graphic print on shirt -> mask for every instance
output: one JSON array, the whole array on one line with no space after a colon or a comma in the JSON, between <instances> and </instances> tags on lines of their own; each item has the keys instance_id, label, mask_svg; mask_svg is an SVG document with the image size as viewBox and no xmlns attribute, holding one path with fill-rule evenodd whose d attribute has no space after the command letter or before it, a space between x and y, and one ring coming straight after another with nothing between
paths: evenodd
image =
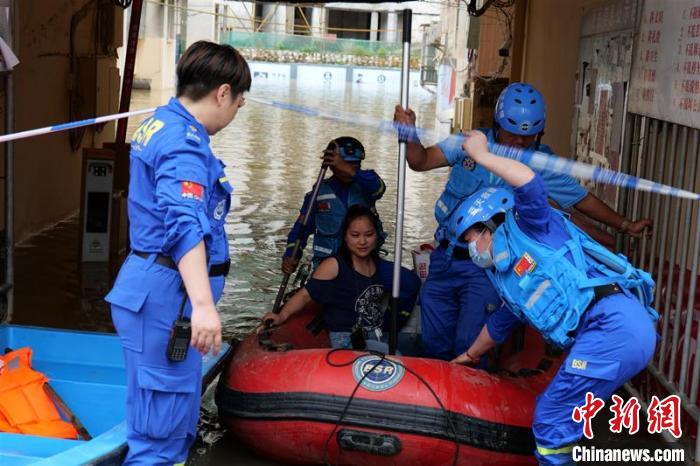
<instances>
[{"instance_id":1,"label":"graphic print on shirt","mask_svg":"<svg viewBox=\"0 0 700 466\"><path fill-rule=\"evenodd\" d=\"M381 304L384 291L384 287L380 284L372 284L367 287L358 297L355 304L355 311L358 316L358 323L367 330L372 330L382 325L383 317L383 313Z\"/></svg>"}]
</instances>

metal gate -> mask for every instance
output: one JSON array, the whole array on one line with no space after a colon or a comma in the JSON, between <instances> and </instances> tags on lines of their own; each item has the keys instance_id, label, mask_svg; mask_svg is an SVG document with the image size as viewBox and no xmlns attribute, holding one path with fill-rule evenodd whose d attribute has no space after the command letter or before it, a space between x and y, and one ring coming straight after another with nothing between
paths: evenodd
<instances>
[{"instance_id":1,"label":"metal gate","mask_svg":"<svg viewBox=\"0 0 700 466\"><path fill-rule=\"evenodd\" d=\"M657 328L661 336L656 353L648 367L649 374L665 390L680 397L683 410L698 424L698 385L700 378L700 359L696 357L700 349L698 326L700 322L700 294L698 290L698 260L700 256L700 204L694 201L638 191L631 192L622 190L618 209L630 218L651 217L655 221L652 238L640 240L618 237L618 247L639 267L648 271L656 281L655 306L661 316ZM622 171L641 177L697 192L699 182L700 130L635 114L629 112L626 117L622 164ZM646 387L644 393L629 384L625 387L642 400L647 399L652 387ZM696 438L695 458L700 457L700 436Z\"/></svg>"}]
</instances>

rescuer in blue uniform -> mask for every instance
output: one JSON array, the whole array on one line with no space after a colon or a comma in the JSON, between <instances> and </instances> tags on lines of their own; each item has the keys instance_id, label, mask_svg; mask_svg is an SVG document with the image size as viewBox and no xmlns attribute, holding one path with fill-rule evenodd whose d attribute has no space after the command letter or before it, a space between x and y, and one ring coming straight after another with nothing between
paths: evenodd
<instances>
[{"instance_id":1,"label":"rescuer in blue uniform","mask_svg":"<svg viewBox=\"0 0 700 466\"><path fill-rule=\"evenodd\" d=\"M425 171L448 166L452 167L445 189L436 202L435 215L438 225L435 237L440 246L431 254L429 274L421 292L421 309L423 347L426 356L449 360L462 352L474 341L487 317L498 307L500 300L483 271L470 260L468 250L458 246L453 248L451 254L447 254L448 238L447 229L454 210L459 203L477 190L490 186L503 186L502 180L485 170L462 150L463 135L456 135L436 145L426 148L422 146L415 130L415 112L396 106L394 120L403 125L399 136L407 141L407 162L414 171ZM497 102L494 114L494 128L482 130L491 140L505 145L551 152L549 147L540 143L544 130L546 115L543 97L537 89L527 83L513 83L503 90ZM548 188L550 197L563 209L575 208L592 218L623 231L638 235L652 223L647 219L632 223L612 210L600 200L586 191L575 179L565 175L542 171L541 176Z\"/></svg>"},{"instance_id":2,"label":"rescuer in blue uniform","mask_svg":"<svg viewBox=\"0 0 700 466\"><path fill-rule=\"evenodd\" d=\"M518 161L496 156L488 152L487 141L481 131L468 132L463 148L480 166L503 179L514 191L497 188L481 189L458 206L453 215L450 228L451 248L459 244L468 248L474 264L485 269L506 304L490 316L475 342L452 362L474 365L491 348L504 340L513 328L525 321L533 326L551 343L569 351L566 359L547 388L537 399L533 425L539 464L572 464L572 445L582 437L582 426L572 420L573 409L584 404L587 391L602 399L608 399L615 390L645 367L653 354L656 341L654 325L659 316L651 306L653 295L653 281L649 274L630 265L624 256L614 254L591 238L548 204L546 185L540 176Z\"/></svg>"},{"instance_id":3,"label":"rescuer in blue uniform","mask_svg":"<svg viewBox=\"0 0 700 466\"><path fill-rule=\"evenodd\" d=\"M224 165L210 150L209 137L227 126L245 103L243 94L250 89L251 77L247 63L235 49L229 46L200 41L187 48L177 65L177 96L161 107L138 128L131 143L128 209L132 250L123 265L113 288L105 299L111 304L112 318L124 349L127 377L127 433L128 451L124 465L171 465L184 462L196 434L201 390L202 355L212 350L216 354L221 348L221 323L215 305L222 293L230 262L228 243L224 227L232 190L224 171ZM191 347L183 361L173 362L166 354L171 330L184 301L184 317L191 319Z\"/></svg>"},{"instance_id":4,"label":"rescuer in blue uniform","mask_svg":"<svg viewBox=\"0 0 700 466\"><path fill-rule=\"evenodd\" d=\"M311 193L306 193L299 217L288 235L287 244L283 258L282 269L284 273L292 273L296 268L302 252L306 245L309 235L313 234L313 258L314 268L324 259L337 253L341 240L340 235L341 229L348 207L354 205L362 205L376 211L375 204L384 195L386 188L383 181L374 170L363 170L360 165L365 156L365 150L361 142L352 137L345 136L331 140L323 153L323 161L330 169L333 175L321 183L316 201L316 207L312 211L304 230L302 232L302 220L308 208ZM301 234L301 241L297 258L291 258L295 242ZM387 234L380 230L381 243Z\"/></svg>"},{"instance_id":5,"label":"rescuer in blue uniform","mask_svg":"<svg viewBox=\"0 0 700 466\"><path fill-rule=\"evenodd\" d=\"M315 268L324 259L337 254L341 243L341 230L348 207L355 205L361 205L376 211L375 204L384 195L386 188L384 182L374 170L361 170L361 162L365 157L365 150L361 142L352 137L345 136L331 140L323 153L323 160L333 173L331 177L323 181L319 190L315 206L310 215L306 227L302 230L302 220L309 206L311 193L306 194L299 216L288 236L287 244L282 263L282 272L291 273L295 271L309 235L314 234L312 262ZM400 324L408 319L415 303L420 287L420 281L416 274L402 266L401 273L401 289L399 305L399 320ZM386 290L391 290L393 279L393 262L379 259L378 267L379 275ZM295 242L301 234L300 248L297 257L292 257ZM387 236L379 223L379 244L381 245ZM413 354L409 348L402 344L405 354Z\"/></svg>"}]
</instances>

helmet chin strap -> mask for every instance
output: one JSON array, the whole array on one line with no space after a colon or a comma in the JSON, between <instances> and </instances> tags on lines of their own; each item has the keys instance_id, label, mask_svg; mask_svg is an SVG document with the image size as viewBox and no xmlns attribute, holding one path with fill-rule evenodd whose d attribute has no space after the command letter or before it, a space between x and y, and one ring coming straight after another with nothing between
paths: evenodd
<instances>
[{"instance_id":1,"label":"helmet chin strap","mask_svg":"<svg viewBox=\"0 0 700 466\"><path fill-rule=\"evenodd\" d=\"M541 140L544 134L544 131L541 131L537 136L534 143L533 148L535 150L539 150L541 142Z\"/></svg>"}]
</instances>

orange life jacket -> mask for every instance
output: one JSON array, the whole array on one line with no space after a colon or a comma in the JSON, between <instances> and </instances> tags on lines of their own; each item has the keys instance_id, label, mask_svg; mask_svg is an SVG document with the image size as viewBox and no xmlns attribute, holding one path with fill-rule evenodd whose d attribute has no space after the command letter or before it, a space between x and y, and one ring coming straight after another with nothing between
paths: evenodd
<instances>
[{"instance_id":1,"label":"orange life jacket","mask_svg":"<svg viewBox=\"0 0 700 466\"><path fill-rule=\"evenodd\" d=\"M48 380L45 375L31 368L31 359L32 353L30 348L26 347L11 352L0 357L0 432L8 432L71 439L76 439L78 435L76 430L72 424L63 420L59 414L53 402L45 391L44 387Z\"/></svg>"}]
</instances>

